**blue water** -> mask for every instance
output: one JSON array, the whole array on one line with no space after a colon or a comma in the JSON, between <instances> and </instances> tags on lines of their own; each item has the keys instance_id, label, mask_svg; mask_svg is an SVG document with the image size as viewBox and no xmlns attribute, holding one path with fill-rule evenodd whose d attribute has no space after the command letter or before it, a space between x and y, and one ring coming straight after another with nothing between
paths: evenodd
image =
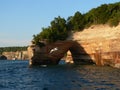
<instances>
[{"instance_id":1,"label":"blue water","mask_svg":"<svg viewBox=\"0 0 120 90\"><path fill-rule=\"evenodd\" d=\"M93 65L78 65L80 66L72 65L63 65L65 64L55 66L43 67L29 67L27 59L26 61L17 60L15 61L4 60L6 61L2 60L0 62L0 90L120 90L120 69L113 68L109 67L100 67Z\"/></svg>"}]
</instances>

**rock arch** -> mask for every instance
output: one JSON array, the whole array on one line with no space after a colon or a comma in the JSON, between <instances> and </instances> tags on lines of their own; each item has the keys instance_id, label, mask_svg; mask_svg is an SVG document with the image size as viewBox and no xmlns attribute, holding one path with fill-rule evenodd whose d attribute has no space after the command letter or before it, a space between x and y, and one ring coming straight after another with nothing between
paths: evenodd
<instances>
[{"instance_id":1,"label":"rock arch","mask_svg":"<svg viewBox=\"0 0 120 90\"><path fill-rule=\"evenodd\" d=\"M34 50L34 54L30 61L30 65L54 65L58 64L60 60L69 49L72 54L73 60L75 64L87 64L92 62L91 58L90 57L85 51L83 47L81 45L74 41L57 41L59 42L54 42L56 43L49 44L39 49L41 50L37 51L39 50L35 51Z\"/></svg>"}]
</instances>

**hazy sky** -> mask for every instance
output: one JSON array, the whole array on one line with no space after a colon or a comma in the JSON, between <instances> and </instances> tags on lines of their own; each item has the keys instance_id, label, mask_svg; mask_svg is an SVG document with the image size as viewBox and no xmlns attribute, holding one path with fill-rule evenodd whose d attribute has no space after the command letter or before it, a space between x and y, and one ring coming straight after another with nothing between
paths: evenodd
<instances>
[{"instance_id":1,"label":"hazy sky","mask_svg":"<svg viewBox=\"0 0 120 90\"><path fill-rule=\"evenodd\" d=\"M119 2L120 0L0 0L0 47L13 46L25 46L29 44L33 37L31 37L35 34L38 34L41 30L42 27L46 27L49 26L51 21L54 20L54 17L60 16L66 19L67 19L68 16L73 16L76 11L80 11L81 13L85 13L89 11L90 9L95 8L101 5L101 4L105 4Z\"/></svg>"}]
</instances>

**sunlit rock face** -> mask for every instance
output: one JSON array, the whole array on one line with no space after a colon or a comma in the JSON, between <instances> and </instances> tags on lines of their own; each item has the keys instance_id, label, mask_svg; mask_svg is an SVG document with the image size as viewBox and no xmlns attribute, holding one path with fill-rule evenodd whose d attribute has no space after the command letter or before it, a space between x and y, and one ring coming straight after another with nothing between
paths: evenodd
<instances>
[{"instance_id":1,"label":"sunlit rock face","mask_svg":"<svg viewBox=\"0 0 120 90\"><path fill-rule=\"evenodd\" d=\"M68 64L73 64L74 63L73 59L72 54L69 49L66 54L65 62Z\"/></svg>"},{"instance_id":2,"label":"sunlit rock face","mask_svg":"<svg viewBox=\"0 0 120 90\"><path fill-rule=\"evenodd\" d=\"M76 32L71 34L69 38L67 40L69 41L61 41L50 44L49 44L39 49L41 50L35 50L33 54L33 56L31 60L31 65L54 65L58 64L61 58L69 51L72 54L67 54L66 60L67 62L67 59L72 60L76 64L89 64L94 63L97 65L102 66L107 65L115 67L120 68L120 24L116 27L110 27L107 25L99 25L91 26L90 28L86 29L81 32Z\"/></svg>"},{"instance_id":3,"label":"sunlit rock face","mask_svg":"<svg viewBox=\"0 0 120 90\"><path fill-rule=\"evenodd\" d=\"M86 52L82 46L81 48L81 45L74 41L61 41L57 42L54 43L50 44L49 44L41 48L39 49L41 50L34 51L34 54L32 58L30 63L32 64L30 65L54 65L58 64L61 58L64 57L64 56L67 52L69 50L71 52L73 60L75 64L82 64L91 63L92 61L88 54ZM84 59L83 57L85 56L88 57Z\"/></svg>"},{"instance_id":4,"label":"sunlit rock face","mask_svg":"<svg viewBox=\"0 0 120 90\"><path fill-rule=\"evenodd\" d=\"M29 63L31 66L32 62L31 60L33 56L35 51L38 52L36 51L40 51L40 47L34 44L32 44L28 46L27 51L28 53Z\"/></svg>"},{"instance_id":5,"label":"sunlit rock face","mask_svg":"<svg viewBox=\"0 0 120 90\"><path fill-rule=\"evenodd\" d=\"M98 65L102 65L101 66L105 65L109 65L114 67L118 67L119 69L120 65L120 23L119 25L115 27L111 27L107 25L94 25L89 28L82 31L83 32L78 32L72 33L68 39L68 40L72 40L77 42L78 43L83 47L87 54L89 54L90 57L93 61L94 62ZM84 58L86 58L85 56Z\"/></svg>"}]
</instances>

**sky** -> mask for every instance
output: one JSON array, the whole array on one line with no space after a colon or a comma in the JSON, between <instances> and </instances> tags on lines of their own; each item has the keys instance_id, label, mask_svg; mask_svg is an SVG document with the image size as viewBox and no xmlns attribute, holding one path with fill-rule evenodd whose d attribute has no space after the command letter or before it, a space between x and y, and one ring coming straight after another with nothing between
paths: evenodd
<instances>
[{"instance_id":1,"label":"sky","mask_svg":"<svg viewBox=\"0 0 120 90\"><path fill-rule=\"evenodd\" d=\"M82 13L86 13L87 12L93 8L95 8L101 5L102 4L107 4L111 3L120 2L120 0L74 0L76 1L72 0L0 0L0 47L19 46L28 46L30 43L33 37L33 35L40 33L43 27L47 27L50 26L50 22L56 17L61 16L61 17L66 19L70 16L72 16L78 11Z\"/></svg>"}]
</instances>

